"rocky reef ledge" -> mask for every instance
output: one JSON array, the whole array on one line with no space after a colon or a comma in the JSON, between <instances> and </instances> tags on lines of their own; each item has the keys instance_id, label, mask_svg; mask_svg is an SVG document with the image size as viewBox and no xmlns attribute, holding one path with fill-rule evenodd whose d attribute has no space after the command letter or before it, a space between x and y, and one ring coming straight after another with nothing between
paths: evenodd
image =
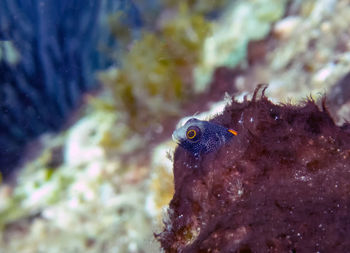
<instances>
[{"instance_id":1,"label":"rocky reef ledge","mask_svg":"<svg viewBox=\"0 0 350 253\"><path fill-rule=\"evenodd\" d=\"M222 115L215 117L211 121L236 130L238 135L219 150L197 158L179 146L174 152L174 170L175 192L169 207L163 231L156 236L165 252L350 252L350 240L348 236L350 232L350 123L338 127L327 111L324 99L320 107L310 99L297 106L288 104L272 104L264 94L265 88L259 87L250 101L246 99L241 103L234 101L226 107Z\"/></svg>"}]
</instances>

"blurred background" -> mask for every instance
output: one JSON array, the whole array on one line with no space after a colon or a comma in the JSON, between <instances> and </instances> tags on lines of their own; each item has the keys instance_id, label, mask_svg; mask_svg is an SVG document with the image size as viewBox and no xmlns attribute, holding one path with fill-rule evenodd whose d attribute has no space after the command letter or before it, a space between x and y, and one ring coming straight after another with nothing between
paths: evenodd
<instances>
[{"instance_id":1,"label":"blurred background","mask_svg":"<svg viewBox=\"0 0 350 253\"><path fill-rule=\"evenodd\" d=\"M1 174L0 197L0 252L12 253L97 252L161 252L153 234L162 231L162 219L166 219L166 208L173 195L172 157L175 144L170 137L180 118L193 115L204 120L219 114L231 97L238 101L251 94L259 83L269 84L266 94L275 103L300 103L308 97L318 101L326 94L328 108L338 125L350 120L350 1L346 0L138 0L33 0L0 0L0 170Z\"/></svg>"}]
</instances>

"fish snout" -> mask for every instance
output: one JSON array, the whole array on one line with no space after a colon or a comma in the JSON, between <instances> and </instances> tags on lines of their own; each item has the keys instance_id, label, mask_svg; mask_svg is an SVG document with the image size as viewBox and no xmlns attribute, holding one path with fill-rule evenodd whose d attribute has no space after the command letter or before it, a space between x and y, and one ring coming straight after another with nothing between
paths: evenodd
<instances>
[{"instance_id":1,"label":"fish snout","mask_svg":"<svg viewBox=\"0 0 350 253\"><path fill-rule=\"evenodd\" d=\"M184 140L185 136L183 132L182 128L178 128L180 129L177 129L173 132L172 137L173 141L174 141L178 144L182 142Z\"/></svg>"}]
</instances>

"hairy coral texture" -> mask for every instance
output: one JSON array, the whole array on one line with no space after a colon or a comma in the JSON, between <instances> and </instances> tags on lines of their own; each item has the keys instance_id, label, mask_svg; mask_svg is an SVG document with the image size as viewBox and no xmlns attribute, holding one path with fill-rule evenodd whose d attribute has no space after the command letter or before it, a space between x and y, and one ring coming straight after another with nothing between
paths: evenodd
<instances>
[{"instance_id":1,"label":"hairy coral texture","mask_svg":"<svg viewBox=\"0 0 350 253\"><path fill-rule=\"evenodd\" d=\"M261 98L256 98L257 90L252 100L241 103L233 101L222 114L211 121L237 130L239 134L230 142L219 150L197 159L181 147L176 148L174 159L174 170L175 192L168 211L169 217L165 222L165 230L156 236L165 252L350 252L350 194L350 131L345 127L336 126L324 106L321 111L312 99L299 106L273 104L262 94Z\"/></svg>"}]
</instances>

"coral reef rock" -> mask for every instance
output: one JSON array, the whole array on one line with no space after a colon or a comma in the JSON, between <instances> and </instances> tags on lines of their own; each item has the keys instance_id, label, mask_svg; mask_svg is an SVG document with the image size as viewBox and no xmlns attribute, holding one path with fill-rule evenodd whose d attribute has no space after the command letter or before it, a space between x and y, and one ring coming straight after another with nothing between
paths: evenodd
<instances>
[{"instance_id":1,"label":"coral reef rock","mask_svg":"<svg viewBox=\"0 0 350 253\"><path fill-rule=\"evenodd\" d=\"M324 100L320 109L311 98L300 105L280 104L272 104L264 94L264 90L257 89L251 101L246 99L241 103L234 101L227 106L222 114L210 121L238 130L238 136L218 150L202 156L198 159L181 147L176 148L174 156L174 174L175 192L169 208L163 231L156 236L165 252L350 252L350 240L348 236L350 232L350 132L347 122L342 126L337 126L326 109ZM262 95L256 95L262 91Z\"/></svg>"}]
</instances>

